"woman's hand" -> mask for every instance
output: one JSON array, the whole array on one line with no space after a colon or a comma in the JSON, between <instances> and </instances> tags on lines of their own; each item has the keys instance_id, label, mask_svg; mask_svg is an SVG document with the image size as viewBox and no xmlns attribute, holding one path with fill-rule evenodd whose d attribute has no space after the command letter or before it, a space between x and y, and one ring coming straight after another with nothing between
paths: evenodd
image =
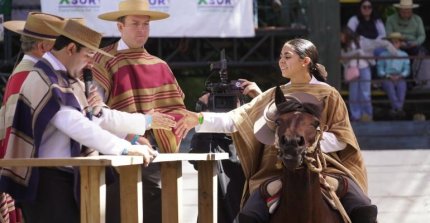
<instances>
[{"instance_id":1,"label":"woman's hand","mask_svg":"<svg viewBox=\"0 0 430 223\"><path fill-rule=\"evenodd\" d=\"M183 138L188 134L189 130L193 128L199 124L199 115L203 115L201 113L197 113L189 111L186 111L186 112L182 119L180 119L177 123L176 134Z\"/></svg>"},{"instance_id":2,"label":"woman's hand","mask_svg":"<svg viewBox=\"0 0 430 223\"><path fill-rule=\"evenodd\" d=\"M169 115L158 112L155 112L153 109L146 114L147 115L151 115L152 117L151 129L161 129L170 130L176 126L176 122L174 119L174 117Z\"/></svg>"},{"instance_id":3,"label":"woman's hand","mask_svg":"<svg viewBox=\"0 0 430 223\"><path fill-rule=\"evenodd\" d=\"M242 89L243 87L243 94L248 96L252 98L254 98L261 94L262 92L261 90L255 82L252 82L245 79L240 79L238 80L242 82L240 86Z\"/></svg>"}]
</instances>

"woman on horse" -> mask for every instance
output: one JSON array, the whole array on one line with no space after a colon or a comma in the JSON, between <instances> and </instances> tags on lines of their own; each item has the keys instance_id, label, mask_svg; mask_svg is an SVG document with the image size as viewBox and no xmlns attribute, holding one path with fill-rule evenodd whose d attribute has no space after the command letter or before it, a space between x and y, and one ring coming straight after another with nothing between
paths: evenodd
<instances>
[{"instance_id":1,"label":"woman on horse","mask_svg":"<svg viewBox=\"0 0 430 223\"><path fill-rule=\"evenodd\" d=\"M337 175L339 183L345 191L339 191L341 201L352 222L376 222L377 207L372 205L367 195L367 174L360 149L349 120L347 108L341 96L337 90L326 83L326 74L322 65L318 64L318 51L312 42L304 39L293 39L285 43L280 54L279 65L283 77L288 78L289 82L281 87L284 94L296 92L304 92L313 95L325 104L320 119L321 123L320 127L324 130L320 144L321 150L333 157L345 166L352 174L356 180L355 182L345 175ZM256 138L254 124L262 116L267 105L273 100L275 88L271 88L257 96L250 102L228 113L197 113L189 112L183 119L178 122L177 129L178 134L185 135L189 129L195 127L197 132L208 132L231 133L243 168L246 179L243 197L243 206L239 218L239 222L268 222L270 218L268 204L261 194L259 188L262 183L272 178L282 174L282 166L277 165L277 148L273 145L265 145Z\"/></svg>"}]
</instances>

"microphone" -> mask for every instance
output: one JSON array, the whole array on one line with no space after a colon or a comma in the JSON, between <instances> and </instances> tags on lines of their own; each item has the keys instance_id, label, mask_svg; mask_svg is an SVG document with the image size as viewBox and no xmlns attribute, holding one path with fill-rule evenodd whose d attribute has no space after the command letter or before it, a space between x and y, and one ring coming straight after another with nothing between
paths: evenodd
<instances>
[{"instance_id":1,"label":"microphone","mask_svg":"<svg viewBox=\"0 0 430 223\"><path fill-rule=\"evenodd\" d=\"M92 85L93 78L91 69L87 68L84 68L83 71L83 76L85 87L85 95L87 100L90 94L90 89ZM89 105L86 110L86 115L89 120L92 120L93 110L91 106Z\"/></svg>"}]
</instances>

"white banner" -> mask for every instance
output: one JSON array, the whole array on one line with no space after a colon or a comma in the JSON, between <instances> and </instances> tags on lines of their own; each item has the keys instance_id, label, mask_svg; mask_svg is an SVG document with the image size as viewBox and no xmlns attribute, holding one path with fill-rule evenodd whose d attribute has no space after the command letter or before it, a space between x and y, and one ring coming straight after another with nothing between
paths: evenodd
<instances>
[{"instance_id":1,"label":"white banner","mask_svg":"<svg viewBox=\"0 0 430 223\"><path fill-rule=\"evenodd\" d=\"M162 11L170 14L170 17L164 20L156 21L151 22L151 26L150 37L253 37L255 34L254 30L252 4L252 0L148 0L152 10ZM59 15L67 18L82 17L86 19L88 26L100 32L105 36L110 37L120 36L115 22L104 21L97 18L99 14L117 10L119 0L41 0L41 7L43 12Z\"/></svg>"}]
</instances>

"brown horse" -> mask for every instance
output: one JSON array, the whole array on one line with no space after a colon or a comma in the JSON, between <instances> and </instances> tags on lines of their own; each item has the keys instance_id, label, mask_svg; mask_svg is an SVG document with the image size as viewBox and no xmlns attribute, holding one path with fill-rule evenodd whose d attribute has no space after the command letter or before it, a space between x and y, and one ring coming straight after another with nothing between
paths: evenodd
<instances>
[{"instance_id":1,"label":"brown horse","mask_svg":"<svg viewBox=\"0 0 430 223\"><path fill-rule=\"evenodd\" d=\"M275 103L277 111L275 145L279 151L278 157L283 166L282 186L279 206L271 218L271 222L280 223L280 222L305 223L333 223L344 222L338 211L333 209L326 201L323 197L320 185L320 174L324 161L319 146L319 139L321 135L319 128L320 123L319 119L322 109L322 104L312 95L299 93L298 96L302 95L306 96L300 99L296 96L284 96L280 88L276 88Z\"/></svg>"}]
</instances>

